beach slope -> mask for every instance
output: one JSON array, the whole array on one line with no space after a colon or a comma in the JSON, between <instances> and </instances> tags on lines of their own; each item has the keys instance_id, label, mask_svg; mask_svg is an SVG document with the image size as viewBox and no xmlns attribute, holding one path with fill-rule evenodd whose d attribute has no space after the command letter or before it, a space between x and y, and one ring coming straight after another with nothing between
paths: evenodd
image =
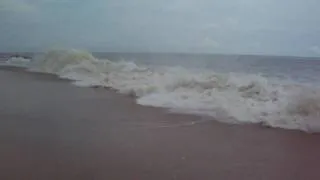
<instances>
[{"instance_id":1,"label":"beach slope","mask_svg":"<svg viewBox=\"0 0 320 180\"><path fill-rule=\"evenodd\" d=\"M241 179L250 180L313 180L320 180L320 136L316 134L307 134L303 132L269 128L264 128L257 125L234 125L222 124L210 119L187 115L169 114L164 109L147 107L136 105L134 99L102 88L81 88L74 86L68 81L60 79L52 75L26 72L18 68L3 67L0 71L0 161L0 179L7 180L124 180L164 180L168 179L195 180L237 180Z\"/></svg>"}]
</instances>

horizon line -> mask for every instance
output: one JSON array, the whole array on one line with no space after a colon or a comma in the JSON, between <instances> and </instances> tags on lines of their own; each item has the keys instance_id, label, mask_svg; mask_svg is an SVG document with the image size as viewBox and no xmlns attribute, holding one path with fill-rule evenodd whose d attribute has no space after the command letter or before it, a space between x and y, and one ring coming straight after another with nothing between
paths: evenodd
<instances>
[{"instance_id":1,"label":"horizon line","mask_svg":"<svg viewBox=\"0 0 320 180\"><path fill-rule=\"evenodd\" d=\"M310 58L314 59L316 58L320 59L320 56L316 56L298 55L280 55L274 54L254 53L221 53L201 52L175 52L153 51L155 52L147 51L87 51L93 54L100 53L113 53L122 54L120 53L129 54L167 54L186 55L212 55L231 56L256 56L275 57L283 57L302 58ZM47 51L10 51L4 52L6 51L0 51L0 54L17 54L15 55L24 54L37 54L44 53Z\"/></svg>"}]
</instances>

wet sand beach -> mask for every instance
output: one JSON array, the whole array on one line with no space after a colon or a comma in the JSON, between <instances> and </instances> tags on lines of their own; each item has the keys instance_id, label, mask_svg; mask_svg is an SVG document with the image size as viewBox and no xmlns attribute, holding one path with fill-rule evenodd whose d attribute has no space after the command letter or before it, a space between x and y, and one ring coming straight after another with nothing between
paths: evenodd
<instances>
[{"instance_id":1,"label":"wet sand beach","mask_svg":"<svg viewBox=\"0 0 320 180\"><path fill-rule=\"evenodd\" d=\"M219 123L211 119L188 115L172 114L161 108L145 107L135 104L134 98L118 94L110 90L99 88L82 88L72 85L69 81L60 79L52 75L25 72L21 69L7 67L0 70L0 168L0 180L165 180L169 179L194 180L272 180L320 180L320 135L272 128L267 128L256 125L232 125Z\"/></svg>"}]
</instances>

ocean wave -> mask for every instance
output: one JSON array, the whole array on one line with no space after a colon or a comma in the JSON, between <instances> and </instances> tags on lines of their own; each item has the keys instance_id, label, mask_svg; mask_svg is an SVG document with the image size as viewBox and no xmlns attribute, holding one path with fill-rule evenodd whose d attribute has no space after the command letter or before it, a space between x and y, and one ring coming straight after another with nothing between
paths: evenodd
<instances>
[{"instance_id":1,"label":"ocean wave","mask_svg":"<svg viewBox=\"0 0 320 180\"><path fill-rule=\"evenodd\" d=\"M320 131L320 91L315 87L308 87L301 84L295 84L284 82L274 81L257 74L223 73L217 73L213 71L205 70L200 72L180 67L151 67L139 65L132 62L121 61L117 62L96 59L93 55L87 52L78 50L57 50L50 51L30 61L25 59L11 59L6 62L12 65L22 64L28 66L29 70L56 74L64 78L75 80L74 85L87 87L92 86L100 86L109 87L117 90L121 93L136 95L137 99L137 103L142 105L168 108L181 113L187 113L211 116L220 121L230 123L259 123L267 126L291 129L297 129L310 132Z\"/></svg>"},{"instance_id":2,"label":"ocean wave","mask_svg":"<svg viewBox=\"0 0 320 180\"><path fill-rule=\"evenodd\" d=\"M31 61L32 60L27 58L21 57L12 57L8 59L3 65L12 65L21 67L25 67L29 65Z\"/></svg>"}]
</instances>

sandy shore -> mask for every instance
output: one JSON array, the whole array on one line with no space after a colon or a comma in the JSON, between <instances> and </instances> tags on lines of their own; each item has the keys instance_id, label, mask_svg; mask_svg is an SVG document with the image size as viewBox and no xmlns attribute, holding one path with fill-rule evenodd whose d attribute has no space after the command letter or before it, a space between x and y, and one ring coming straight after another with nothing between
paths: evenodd
<instances>
[{"instance_id":1,"label":"sandy shore","mask_svg":"<svg viewBox=\"0 0 320 180\"><path fill-rule=\"evenodd\" d=\"M144 107L135 104L134 99L103 89L78 88L65 81L50 75L28 73L15 68L1 68L0 73L0 161L0 179L7 180L15 179L20 180L165 180L169 179L196 180L259 180L293 180L297 179L306 180L320 180L320 135L277 129L265 128L254 125L230 125L218 123L209 119L186 115L169 114L163 109Z\"/></svg>"}]
</instances>

